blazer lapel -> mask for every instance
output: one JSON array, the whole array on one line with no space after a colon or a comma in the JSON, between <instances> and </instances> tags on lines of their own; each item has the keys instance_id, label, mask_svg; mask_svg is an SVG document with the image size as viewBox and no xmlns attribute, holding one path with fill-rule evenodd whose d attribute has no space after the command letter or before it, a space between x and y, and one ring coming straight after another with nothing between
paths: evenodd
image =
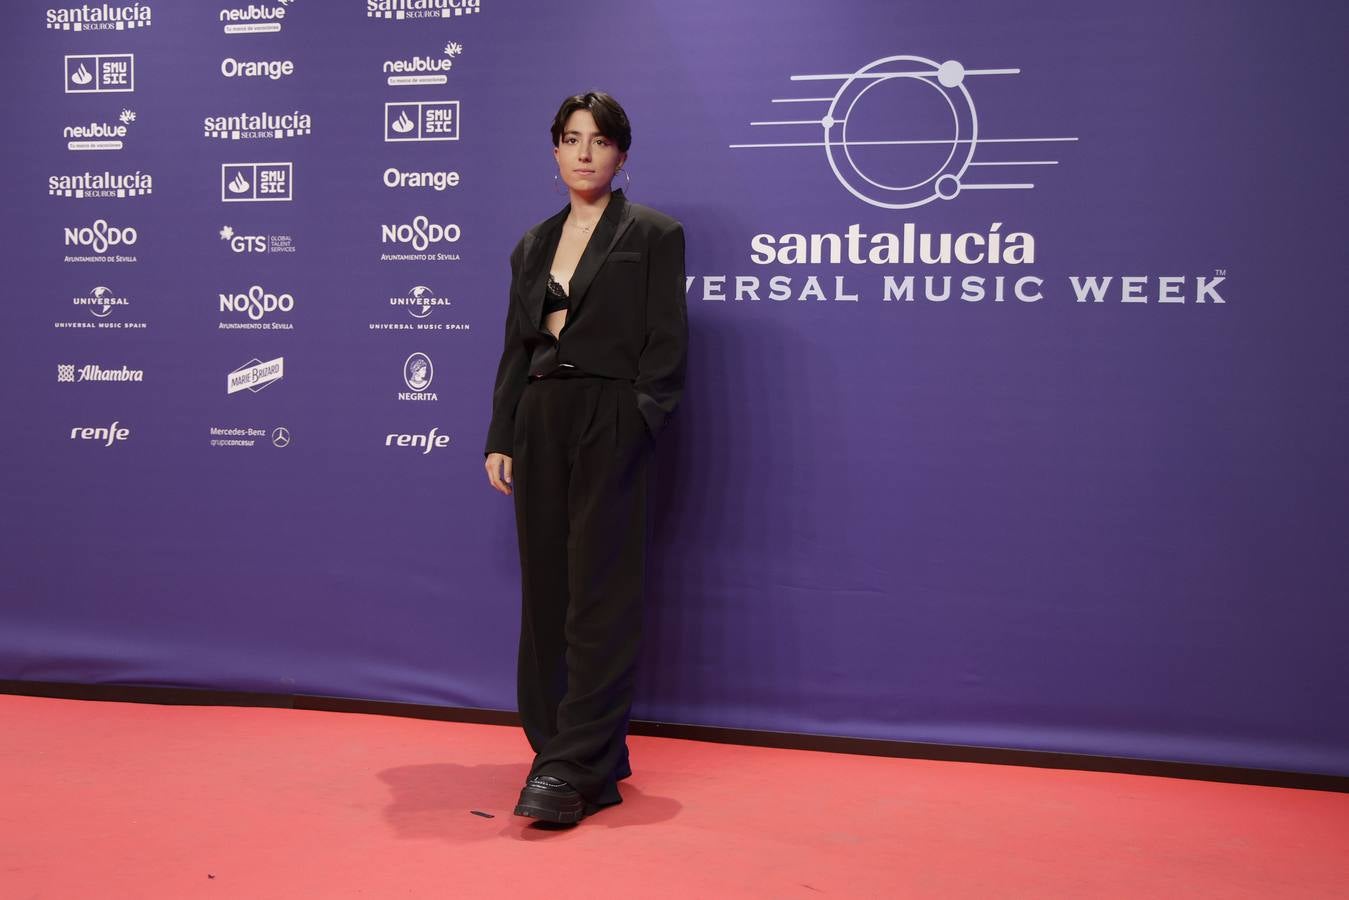
<instances>
[{"instance_id":1,"label":"blazer lapel","mask_svg":"<svg viewBox=\"0 0 1349 900\"><path fill-rule=\"evenodd\" d=\"M522 299L528 319L534 329L542 331L542 310L544 299L545 283L550 270L551 262L559 242L563 224L570 211L570 203L560 211L541 225L526 255L521 283L525 293Z\"/></svg>"},{"instance_id":2,"label":"blazer lapel","mask_svg":"<svg viewBox=\"0 0 1349 900\"><path fill-rule=\"evenodd\" d=\"M614 192L582 255L568 285L569 306L568 323L573 319L591 283L611 251L633 221L632 212L621 189ZM538 304L541 311L541 299Z\"/></svg>"}]
</instances>

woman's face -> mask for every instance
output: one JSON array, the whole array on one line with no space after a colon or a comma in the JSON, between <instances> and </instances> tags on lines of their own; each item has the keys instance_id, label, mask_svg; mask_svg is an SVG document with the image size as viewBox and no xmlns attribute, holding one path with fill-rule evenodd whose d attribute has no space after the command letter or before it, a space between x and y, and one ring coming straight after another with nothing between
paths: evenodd
<instances>
[{"instance_id":1,"label":"woman's face","mask_svg":"<svg viewBox=\"0 0 1349 900\"><path fill-rule=\"evenodd\" d=\"M554 150L560 177L569 189L583 195L592 195L609 192L611 179L626 159L626 153L621 152L613 141L600 133L592 115L588 110L575 110L566 120L558 145Z\"/></svg>"}]
</instances>

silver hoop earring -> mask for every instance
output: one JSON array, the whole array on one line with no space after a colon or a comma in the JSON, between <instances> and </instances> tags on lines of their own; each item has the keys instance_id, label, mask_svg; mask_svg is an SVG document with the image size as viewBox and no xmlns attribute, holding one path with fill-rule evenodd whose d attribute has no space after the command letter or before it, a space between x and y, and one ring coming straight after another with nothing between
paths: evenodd
<instances>
[{"instance_id":1,"label":"silver hoop earring","mask_svg":"<svg viewBox=\"0 0 1349 900\"><path fill-rule=\"evenodd\" d=\"M620 171L625 177L625 183L623 187L624 190L630 189L631 181L630 173L625 169L618 169L615 174L616 176Z\"/></svg>"},{"instance_id":2,"label":"silver hoop earring","mask_svg":"<svg viewBox=\"0 0 1349 900\"><path fill-rule=\"evenodd\" d=\"M556 172L554 175L552 188L554 193L560 196L567 196L569 193L561 181L559 176Z\"/></svg>"}]
</instances>

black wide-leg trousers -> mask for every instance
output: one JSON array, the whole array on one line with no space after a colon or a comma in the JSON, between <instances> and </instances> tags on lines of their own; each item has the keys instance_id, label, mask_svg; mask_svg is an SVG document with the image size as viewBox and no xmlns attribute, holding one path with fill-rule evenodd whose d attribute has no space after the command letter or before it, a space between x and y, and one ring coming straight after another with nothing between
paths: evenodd
<instances>
[{"instance_id":1,"label":"black wide-leg trousers","mask_svg":"<svg viewBox=\"0 0 1349 900\"><path fill-rule=\"evenodd\" d=\"M629 774L626 739L642 620L647 528L647 475L653 443L638 408L635 390L628 381L589 376L546 377L528 384L517 407L512 461L513 487L522 575L522 613L517 682L520 718L536 757L529 775L551 775L569 783L590 803L601 806L622 801L615 782Z\"/></svg>"}]
</instances>

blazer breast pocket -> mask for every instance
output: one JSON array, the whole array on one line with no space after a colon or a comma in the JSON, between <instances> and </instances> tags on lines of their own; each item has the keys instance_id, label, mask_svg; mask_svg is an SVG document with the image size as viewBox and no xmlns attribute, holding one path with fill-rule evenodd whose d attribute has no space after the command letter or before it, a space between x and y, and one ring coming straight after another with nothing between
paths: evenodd
<instances>
[{"instance_id":1,"label":"blazer breast pocket","mask_svg":"<svg viewBox=\"0 0 1349 900\"><path fill-rule=\"evenodd\" d=\"M618 263L625 262L641 262L643 254L639 251L616 251L609 252L609 254L606 261Z\"/></svg>"}]
</instances>

